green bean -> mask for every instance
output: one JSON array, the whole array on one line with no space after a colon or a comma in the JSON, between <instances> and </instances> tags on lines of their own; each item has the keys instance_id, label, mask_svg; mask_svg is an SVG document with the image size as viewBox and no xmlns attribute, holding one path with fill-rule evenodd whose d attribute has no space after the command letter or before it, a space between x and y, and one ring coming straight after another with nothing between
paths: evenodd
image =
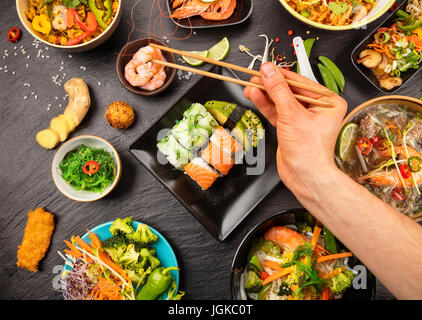
<instances>
[{"instance_id":1,"label":"green bean","mask_svg":"<svg viewBox=\"0 0 422 320\"><path fill-rule=\"evenodd\" d=\"M320 55L319 59L323 65L327 68L332 75L339 89L343 92L345 85L345 79L342 73L338 67L328 58Z\"/></svg>"},{"instance_id":2,"label":"green bean","mask_svg":"<svg viewBox=\"0 0 422 320\"><path fill-rule=\"evenodd\" d=\"M333 76L328 69L324 65L320 64L318 64L318 67L323 81L325 86L337 94L339 93L338 87L336 82Z\"/></svg>"}]
</instances>

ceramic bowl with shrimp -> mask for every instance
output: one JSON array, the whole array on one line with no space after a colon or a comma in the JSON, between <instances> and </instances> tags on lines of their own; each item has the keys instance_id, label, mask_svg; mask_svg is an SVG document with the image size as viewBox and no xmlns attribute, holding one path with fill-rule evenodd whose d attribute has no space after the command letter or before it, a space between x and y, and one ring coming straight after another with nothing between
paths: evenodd
<instances>
[{"instance_id":1,"label":"ceramic bowl with shrimp","mask_svg":"<svg viewBox=\"0 0 422 320\"><path fill-rule=\"evenodd\" d=\"M156 63L153 63L152 60L157 60L166 61L172 63L176 62L174 54L150 47L149 44L154 43L159 45L168 47L164 42L157 38L150 37L146 37L128 43L123 47L118 56L116 63L116 71L119 79L123 87L134 94L145 96L151 96L159 94L171 85L176 75L176 69L165 67Z\"/></svg>"}]
</instances>

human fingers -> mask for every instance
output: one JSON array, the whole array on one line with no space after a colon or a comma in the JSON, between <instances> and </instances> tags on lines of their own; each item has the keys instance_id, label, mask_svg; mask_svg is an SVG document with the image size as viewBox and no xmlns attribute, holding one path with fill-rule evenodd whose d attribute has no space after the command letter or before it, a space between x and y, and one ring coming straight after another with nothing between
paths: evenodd
<instances>
[{"instance_id":1,"label":"human fingers","mask_svg":"<svg viewBox=\"0 0 422 320\"><path fill-rule=\"evenodd\" d=\"M248 86L246 90L248 92L246 97L251 101L268 120L274 127L276 124L277 113L276 108L274 104L264 92L258 88L252 86Z\"/></svg>"},{"instance_id":2,"label":"human fingers","mask_svg":"<svg viewBox=\"0 0 422 320\"><path fill-rule=\"evenodd\" d=\"M274 103L276 107L277 112L281 114L290 114L293 112L297 112L298 109L303 107L295 98L286 81L286 80L282 74L273 63L267 62L261 66L261 79L264 86L268 95Z\"/></svg>"},{"instance_id":3,"label":"human fingers","mask_svg":"<svg viewBox=\"0 0 422 320\"><path fill-rule=\"evenodd\" d=\"M311 80L308 78L291 71L287 70L284 68L278 68L285 78L291 80L305 84L306 84L313 87L325 90L327 90L327 88L316 82ZM312 98L317 99L323 97L323 95L304 89L293 86L289 87L294 93L306 96Z\"/></svg>"}]
</instances>

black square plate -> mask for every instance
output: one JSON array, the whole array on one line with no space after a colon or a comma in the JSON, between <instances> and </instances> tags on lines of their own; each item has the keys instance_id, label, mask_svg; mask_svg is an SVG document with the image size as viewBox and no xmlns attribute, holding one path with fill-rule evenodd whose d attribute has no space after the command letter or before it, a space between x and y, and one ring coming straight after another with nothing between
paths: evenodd
<instances>
[{"instance_id":1,"label":"black square plate","mask_svg":"<svg viewBox=\"0 0 422 320\"><path fill-rule=\"evenodd\" d=\"M239 24L245 21L249 18L252 13L253 9L253 0L238 0L236 8L232 16L225 20L220 21L216 21L208 20L204 19L199 16L195 16L190 18L182 19L172 19L175 24L181 27L186 28L194 28L192 29L202 28L221 27ZM167 0L167 7L170 16L174 10L171 6L170 0Z\"/></svg>"},{"instance_id":2,"label":"black square plate","mask_svg":"<svg viewBox=\"0 0 422 320\"><path fill-rule=\"evenodd\" d=\"M374 35L379 28L384 27L390 27L395 22L396 16L396 12L401 9L401 10L405 10L408 1L405 1L383 22L369 35L360 43L356 46L351 55L352 62L354 65L367 80L380 91L387 94L391 94L399 90L406 85L407 82L421 70L421 68L417 69L410 69L402 74L400 75L403 80L402 85L391 90L387 90L381 87L378 80L372 71L361 64L357 64L357 60L361 51L367 49L367 45L371 43L374 39Z\"/></svg>"},{"instance_id":3,"label":"black square plate","mask_svg":"<svg viewBox=\"0 0 422 320\"><path fill-rule=\"evenodd\" d=\"M204 191L184 173L175 169L169 164L163 165L159 163L158 158L157 137L160 130L172 128L176 120L182 119L184 111L194 102L204 103L209 100L220 100L237 103L242 106L252 109L259 114L254 107L243 95L243 88L237 85L209 78L203 77L160 119L135 142L129 148L129 152L177 198L199 221L211 234L222 242L250 212L257 206L272 189L280 183L276 167L276 152L277 144L276 131L268 121L261 115L260 116L265 129L265 169L261 175L246 175L247 166L256 167L245 163L235 165L231 170L228 175L217 179L210 189ZM235 75L229 70L215 66L210 71L231 77Z\"/></svg>"}]
</instances>

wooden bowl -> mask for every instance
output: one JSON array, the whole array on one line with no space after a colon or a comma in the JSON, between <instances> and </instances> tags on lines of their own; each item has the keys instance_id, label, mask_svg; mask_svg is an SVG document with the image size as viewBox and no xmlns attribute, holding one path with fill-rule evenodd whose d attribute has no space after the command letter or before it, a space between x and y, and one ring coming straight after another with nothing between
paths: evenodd
<instances>
[{"instance_id":1,"label":"wooden bowl","mask_svg":"<svg viewBox=\"0 0 422 320\"><path fill-rule=\"evenodd\" d=\"M123 47L118 56L116 63L116 71L119 79L123 87L129 91L135 94L145 96L151 96L159 94L163 91L172 83L175 78L176 74L176 70L172 68L165 67L165 71L167 76L163 86L155 90L150 91L142 89L139 87L134 87L126 80L125 75L125 68L126 64L130 61L135 53L141 48L146 46L150 43L155 43L164 46L168 47L164 42L157 38L151 37L146 37L128 43ZM162 51L162 53L167 62L176 63L176 60L174 54L167 52Z\"/></svg>"},{"instance_id":2,"label":"wooden bowl","mask_svg":"<svg viewBox=\"0 0 422 320\"><path fill-rule=\"evenodd\" d=\"M122 16L123 12L123 0L119 0L119 5L115 16L113 20L106 30L101 34L93 39L87 42L78 44L73 46L65 46L61 45L53 44L43 39L38 32L33 29L30 21L26 18L25 12L28 8L29 2L28 0L16 0L16 6L18 15L21 22L27 31L35 38L45 44L52 47L68 52L81 52L85 51L90 50L102 44L111 37L116 30L118 26Z\"/></svg>"},{"instance_id":3,"label":"wooden bowl","mask_svg":"<svg viewBox=\"0 0 422 320\"><path fill-rule=\"evenodd\" d=\"M350 121L353 117L359 113L364 109L371 107L377 104L386 103L391 103L404 105L408 107L412 111L422 113L422 101L418 99L412 97L397 95L386 95L388 96L383 96L369 100L363 103L357 107L350 113L346 117L343 122L343 126ZM422 220L422 211L412 216L411 218L418 222Z\"/></svg>"}]
</instances>

